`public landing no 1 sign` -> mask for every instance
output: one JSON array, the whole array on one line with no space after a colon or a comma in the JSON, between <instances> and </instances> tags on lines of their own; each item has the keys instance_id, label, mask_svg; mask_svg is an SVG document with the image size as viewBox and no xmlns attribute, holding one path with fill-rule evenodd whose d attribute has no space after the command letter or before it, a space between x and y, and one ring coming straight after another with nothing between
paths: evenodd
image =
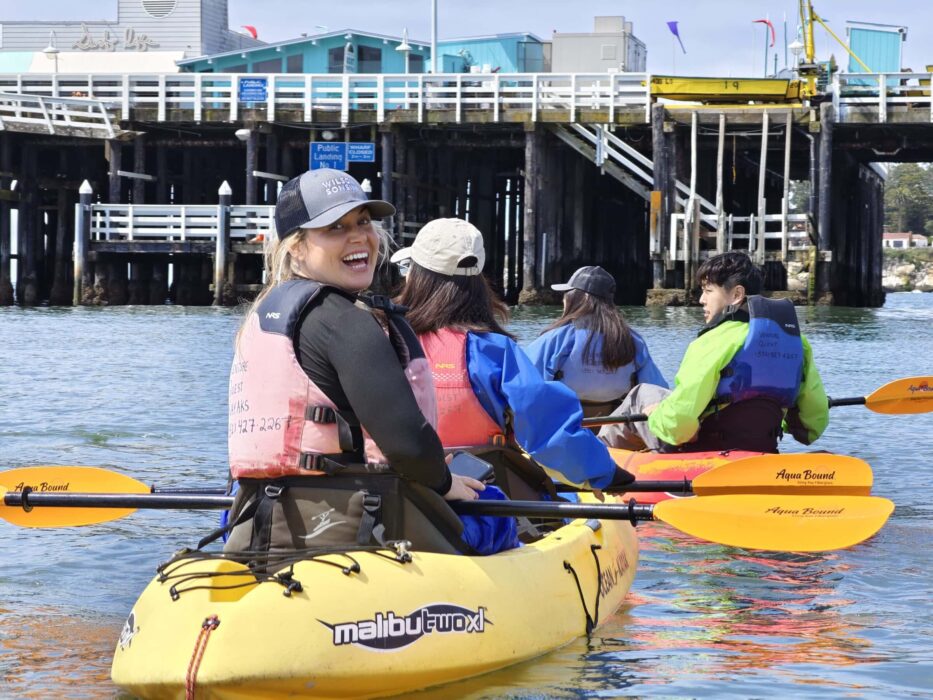
<instances>
[{"instance_id":1,"label":"public landing no 1 sign","mask_svg":"<svg viewBox=\"0 0 933 700\"><path fill-rule=\"evenodd\" d=\"M329 168L347 171L349 162L375 162L375 142L311 142L309 153L309 169Z\"/></svg>"}]
</instances>

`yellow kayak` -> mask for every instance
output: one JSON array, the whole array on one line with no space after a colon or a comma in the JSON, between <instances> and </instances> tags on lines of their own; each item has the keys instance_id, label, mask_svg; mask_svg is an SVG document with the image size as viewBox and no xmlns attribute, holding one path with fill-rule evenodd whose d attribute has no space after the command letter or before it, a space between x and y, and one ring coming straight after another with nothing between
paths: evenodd
<instances>
[{"instance_id":1,"label":"yellow kayak","mask_svg":"<svg viewBox=\"0 0 933 700\"><path fill-rule=\"evenodd\" d=\"M260 575L261 583L242 563L204 554L174 560L148 585L133 608L115 650L111 679L121 688L141 698L181 698L192 689L198 698L248 699L300 696L329 698L385 696L409 692L489 672L551 651L590 631L616 610L631 587L639 550L634 528L628 522L575 520L522 547L486 557L476 557L386 549L331 553L293 561L278 579Z\"/></svg>"}]
</instances>

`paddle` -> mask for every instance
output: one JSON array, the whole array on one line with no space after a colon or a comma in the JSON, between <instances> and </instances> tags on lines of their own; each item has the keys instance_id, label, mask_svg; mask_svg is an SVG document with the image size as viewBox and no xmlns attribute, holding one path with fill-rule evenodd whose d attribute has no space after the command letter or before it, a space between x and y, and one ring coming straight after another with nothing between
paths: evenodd
<instances>
[{"instance_id":1,"label":"paddle","mask_svg":"<svg viewBox=\"0 0 933 700\"><path fill-rule=\"evenodd\" d=\"M829 398L829 407L860 405L864 405L874 412L885 414L918 414L933 411L933 376L918 376L899 379L886 384L864 397L849 397L837 399ZM582 427L594 427L614 424L645 421L649 418L646 414L627 414L616 416L600 416L582 419Z\"/></svg>"},{"instance_id":2,"label":"paddle","mask_svg":"<svg viewBox=\"0 0 933 700\"><path fill-rule=\"evenodd\" d=\"M722 544L752 549L796 552L823 551L844 548L863 541L879 530L893 511L895 504L884 498L857 496L713 495L705 498L669 500L656 504L591 504L527 501L472 501L450 502L453 509L462 515L529 516L548 518L629 520L633 523L646 520L659 520L695 537ZM49 526L42 520L41 512L76 508L85 513L111 508L121 512L129 508L153 508L224 509L232 506L233 498L229 496L137 493L8 492L0 486L0 517L20 526Z\"/></svg>"},{"instance_id":3,"label":"paddle","mask_svg":"<svg viewBox=\"0 0 933 700\"><path fill-rule=\"evenodd\" d=\"M870 495L873 479L872 471L868 464L857 458L827 453L779 454L754 456L726 463L697 476L692 480L640 481L615 489L616 493L664 492L684 495L763 494L780 493L796 495ZM0 472L0 486L9 491L20 491L30 486L34 494L83 492L88 493L176 495L192 497L203 496L223 496L223 490L211 488L191 489L156 489L125 475L97 467L55 466L39 466L14 469ZM36 517L26 514L26 525L49 527L90 524L119 518L132 513L131 507L120 510L88 509L82 512L56 507L42 509L42 523L37 524ZM151 508L172 507L171 502L183 507L182 501L160 501L150 498L144 501ZM573 487L557 486L559 490L580 490ZM186 507L192 507L199 501L193 500ZM161 502L169 504L164 506L155 505Z\"/></svg>"},{"instance_id":4,"label":"paddle","mask_svg":"<svg viewBox=\"0 0 933 700\"><path fill-rule=\"evenodd\" d=\"M640 493L661 492L675 494L693 494L699 496L738 494L837 495L870 496L873 479L872 470L866 462L858 458L828 453L785 453L753 456L731 461L696 476L692 480L670 481L639 480L626 486L604 491L610 493ZM560 485L557 490L565 490Z\"/></svg>"}]
</instances>

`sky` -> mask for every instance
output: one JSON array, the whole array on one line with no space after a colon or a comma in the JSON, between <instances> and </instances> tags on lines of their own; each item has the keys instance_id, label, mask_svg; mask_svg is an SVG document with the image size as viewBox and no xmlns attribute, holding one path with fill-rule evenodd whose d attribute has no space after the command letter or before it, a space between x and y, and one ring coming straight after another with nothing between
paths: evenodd
<instances>
[{"instance_id":1,"label":"sky","mask_svg":"<svg viewBox=\"0 0 933 700\"><path fill-rule=\"evenodd\" d=\"M769 68L773 68L773 52L778 50L778 68L784 65L784 45L794 39L797 22L797 2L785 0L673 0L664 3L647 1L629 2L602 0L437 0L439 39L510 32L530 32L547 41L554 32L587 32L593 30L593 16L623 15L634 24L634 34L648 46L648 72L679 75L756 76L763 75L766 26L752 22L768 16L774 25L778 37L769 59ZM230 27L255 26L261 39L270 42L294 38L304 33L350 29L399 36L406 27L412 40L430 41L431 0L243 0L229 0ZM933 3L928 0L815 0L814 8L839 37L845 39L846 20L908 26L907 40L904 44L903 65L921 73L927 63L933 64L933 53L926 48L933 45ZM40 0L36 3L0 0L0 21L116 19L116 0ZM827 58L831 52L845 68L844 50L818 25L815 32L817 58ZM665 22L678 21L686 55L675 44ZM786 14L788 40L784 41L783 21Z\"/></svg>"}]
</instances>

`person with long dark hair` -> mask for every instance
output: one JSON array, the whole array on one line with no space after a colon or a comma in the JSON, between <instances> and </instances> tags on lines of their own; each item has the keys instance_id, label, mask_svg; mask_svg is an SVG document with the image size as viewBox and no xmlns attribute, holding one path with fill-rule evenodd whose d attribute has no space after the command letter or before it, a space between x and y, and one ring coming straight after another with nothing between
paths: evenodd
<instances>
[{"instance_id":1,"label":"person with long dark hair","mask_svg":"<svg viewBox=\"0 0 933 700\"><path fill-rule=\"evenodd\" d=\"M562 315L541 334L527 349L527 354L546 379L560 381L574 390L581 402L585 417L607 415L617 408L634 385L641 383L649 383L667 388L667 383L653 361L643 338L629 327L622 313L614 304L615 279L600 266L585 266L574 272L567 283L551 285L553 289L564 292Z\"/></svg>"},{"instance_id":2,"label":"person with long dark hair","mask_svg":"<svg viewBox=\"0 0 933 700\"><path fill-rule=\"evenodd\" d=\"M433 373L438 399L438 434L445 447L516 443L552 475L575 485L602 488L630 483L634 477L614 463L605 446L589 431L581 427L582 411L574 393L560 382L546 382L504 326L509 318L507 306L495 296L482 273L485 257L482 233L471 224L459 219L438 219L427 224L418 234L412 246L394 254L391 261L411 265L398 303L408 308L407 317L421 341Z\"/></svg>"}]
</instances>

